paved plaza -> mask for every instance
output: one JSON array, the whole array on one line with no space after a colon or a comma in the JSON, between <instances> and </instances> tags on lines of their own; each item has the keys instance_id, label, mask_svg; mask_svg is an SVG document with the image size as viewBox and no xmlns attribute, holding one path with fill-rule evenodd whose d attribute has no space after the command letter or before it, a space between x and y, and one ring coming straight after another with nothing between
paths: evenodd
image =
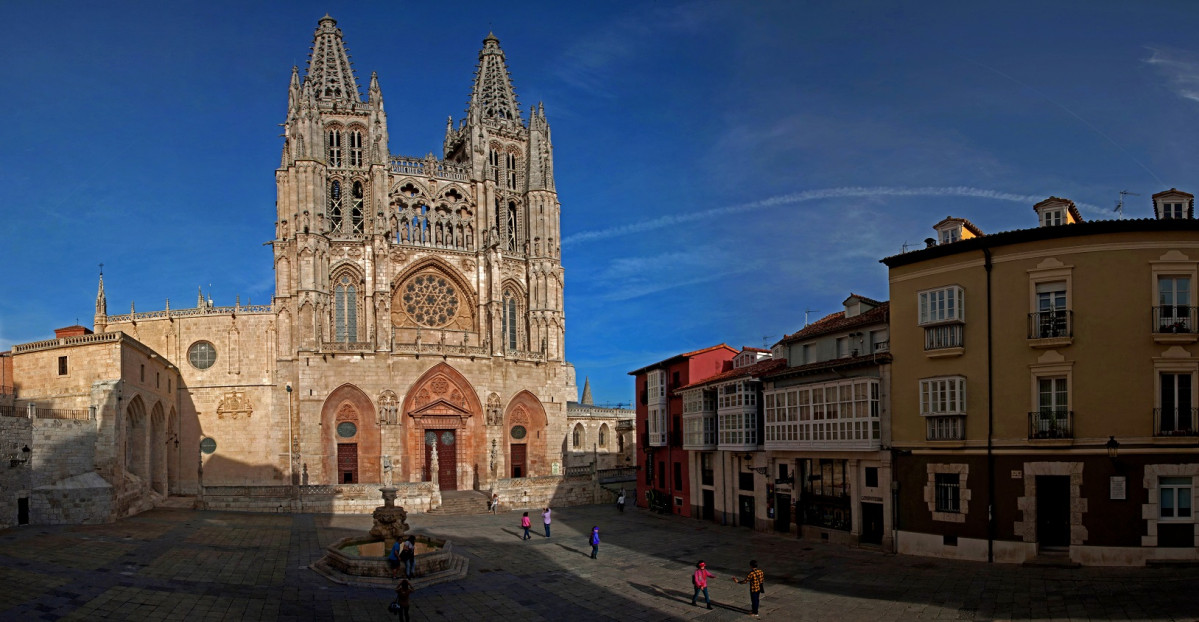
<instances>
[{"instance_id":1,"label":"paved plaza","mask_svg":"<svg viewBox=\"0 0 1199 622\"><path fill-rule=\"evenodd\" d=\"M732 574L745 575L749 558L757 558L767 577L761 618L779 620L981 620L1004 619L1071 620L1193 620L1199 618L1196 568L1038 568L958 562L902 556L816 543L631 509L622 514L607 505L556 509L551 538L544 537L537 517L532 541L520 540L519 511L479 516L408 516L413 531L449 538L471 563L465 580L431 586L413 594L413 620L748 620L748 589L729 580ZM363 620L388 620L389 590L335 585L307 568L330 542L368 530L370 516L261 514L158 509L105 526L21 527L0 532L0 620ZM717 576L710 584L715 610L690 606L690 575L700 557ZM600 526L603 541L598 560L591 560L587 537L593 524Z\"/></svg>"}]
</instances>

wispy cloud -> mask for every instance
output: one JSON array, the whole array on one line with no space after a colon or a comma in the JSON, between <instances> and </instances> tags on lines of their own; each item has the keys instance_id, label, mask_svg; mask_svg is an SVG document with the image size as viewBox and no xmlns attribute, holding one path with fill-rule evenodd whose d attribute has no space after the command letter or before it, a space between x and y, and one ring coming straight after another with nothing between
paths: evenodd
<instances>
[{"instance_id":1,"label":"wispy cloud","mask_svg":"<svg viewBox=\"0 0 1199 622\"><path fill-rule=\"evenodd\" d=\"M1193 52L1173 49L1150 47L1151 56L1143 61L1155 69L1168 80L1171 89L1179 96L1199 103L1199 54Z\"/></svg>"},{"instance_id":2,"label":"wispy cloud","mask_svg":"<svg viewBox=\"0 0 1199 622\"><path fill-rule=\"evenodd\" d=\"M664 216L658 218L573 234L563 239L563 246L638 233L735 214L758 211L785 205L835 198L856 197L906 197L921 196L981 198L1021 203L1030 205L1043 200L1046 196L1024 195L1001 191L963 186L948 187L845 187L810 190L781 195L753 202L680 214ZM1087 203L1075 203L1081 209L1098 213L1108 213L1108 210Z\"/></svg>"}]
</instances>

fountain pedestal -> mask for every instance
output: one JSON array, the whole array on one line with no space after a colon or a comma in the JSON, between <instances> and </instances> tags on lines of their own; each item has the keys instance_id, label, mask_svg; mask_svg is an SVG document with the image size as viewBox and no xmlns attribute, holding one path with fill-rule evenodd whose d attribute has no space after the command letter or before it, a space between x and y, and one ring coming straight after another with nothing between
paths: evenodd
<instances>
[{"instance_id":1,"label":"fountain pedestal","mask_svg":"<svg viewBox=\"0 0 1199 622\"><path fill-rule=\"evenodd\" d=\"M393 487L385 487L380 489L384 500L384 505L377 507L372 514L374 522L373 526L369 532L370 535L383 541L385 546L385 550L389 551L395 542L402 539L410 526L406 523L407 514L403 507L396 506L395 501L397 494L397 489Z\"/></svg>"}]
</instances>

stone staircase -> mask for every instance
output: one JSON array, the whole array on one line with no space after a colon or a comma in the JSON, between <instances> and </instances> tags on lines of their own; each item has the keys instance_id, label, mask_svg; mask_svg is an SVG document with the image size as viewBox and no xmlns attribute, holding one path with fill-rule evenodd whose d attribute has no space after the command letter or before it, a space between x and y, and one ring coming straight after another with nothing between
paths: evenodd
<instances>
[{"instance_id":1,"label":"stone staircase","mask_svg":"<svg viewBox=\"0 0 1199 622\"><path fill-rule=\"evenodd\" d=\"M471 490L462 491L441 491L442 502L439 507L428 511L427 514L434 515L479 515L488 513L489 501L489 495L483 492Z\"/></svg>"}]
</instances>

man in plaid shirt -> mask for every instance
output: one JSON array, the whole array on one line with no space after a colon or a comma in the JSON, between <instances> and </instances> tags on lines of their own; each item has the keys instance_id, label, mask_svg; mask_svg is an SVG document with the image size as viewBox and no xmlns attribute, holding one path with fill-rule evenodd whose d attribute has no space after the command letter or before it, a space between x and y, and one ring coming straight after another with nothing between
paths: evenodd
<instances>
[{"instance_id":1,"label":"man in plaid shirt","mask_svg":"<svg viewBox=\"0 0 1199 622\"><path fill-rule=\"evenodd\" d=\"M758 568L756 560L751 560L750 565L751 569L746 578L742 580L735 577L733 579L736 583L741 584L748 583L750 587L750 593L752 608L752 615L759 618L759 608L760 596L764 594L764 572Z\"/></svg>"}]
</instances>

